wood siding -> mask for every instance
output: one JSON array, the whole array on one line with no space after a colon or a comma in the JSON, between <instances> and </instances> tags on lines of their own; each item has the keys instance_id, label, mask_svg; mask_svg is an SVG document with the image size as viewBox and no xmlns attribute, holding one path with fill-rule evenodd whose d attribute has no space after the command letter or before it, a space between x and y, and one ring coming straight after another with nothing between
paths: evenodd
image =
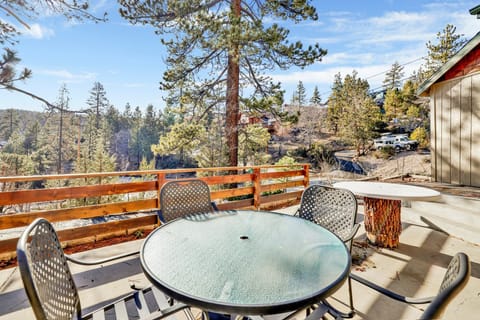
<instances>
[{"instance_id":1,"label":"wood siding","mask_svg":"<svg viewBox=\"0 0 480 320\"><path fill-rule=\"evenodd\" d=\"M480 187L480 71L468 75L437 83L432 86L430 91L431 127L432 169L432 178L437 182Z\"/></svg>"}]
</instances>

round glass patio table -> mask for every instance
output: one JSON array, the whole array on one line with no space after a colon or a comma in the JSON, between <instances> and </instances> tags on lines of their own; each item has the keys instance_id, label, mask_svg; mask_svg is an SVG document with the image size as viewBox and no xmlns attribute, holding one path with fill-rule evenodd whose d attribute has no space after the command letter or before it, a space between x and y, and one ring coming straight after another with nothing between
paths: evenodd
<instances>
[{"instance_id":1,"label":"round glass patio table","mask_svg":"<svg viewBox=\"0 0 480 320\"><path fill-rule=\"evenodd\" d=\"M343 242L330 231L309 221L292 216L272 212L250 211L222 211L212 213L195 215L175 220L159 227L146 238L141 249L141 265L148 279L168 296L185 303L204 310L225 313L247 315L273 314L296 310L313 304L329 296L341 286L349 273L351 261L350 256Z\"/></svg>"}]
</instances>

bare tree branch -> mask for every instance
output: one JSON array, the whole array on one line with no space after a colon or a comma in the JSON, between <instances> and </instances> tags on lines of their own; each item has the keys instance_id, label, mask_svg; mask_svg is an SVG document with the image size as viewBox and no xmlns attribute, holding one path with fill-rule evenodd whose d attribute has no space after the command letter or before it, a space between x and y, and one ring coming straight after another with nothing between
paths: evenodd
<instances>
[{"instance_id":1,"label":"bare tree branch","mask_svg":"<svg viewBox=\"0 0 480 320\"><path fill-rule=\"evenodd\" d=\"M0 9L4 10L6 12L10 15L14 17L16 21L17 20L20 23L25 27L28 29L30 29L30 26L25 22L14 12L7 7L0 5Z\"/></svg>"},{"instance_id":2,"label":"bare tree branch","mask_svg":"<svg viewBox=\"0 0 480 320\"><path fill-rule=\"evenodd\" d=\"M61 109L57 106L51 103L45 99L39 96L32 93L16 87L9 85L5 85L5 89L14 91L19 92L28 96L36 100L43 102L49 109L56 110L61 110L65 112L78 114L79 113L88 113L88 110L65 110Z\"/></svg>"}]
</instances>

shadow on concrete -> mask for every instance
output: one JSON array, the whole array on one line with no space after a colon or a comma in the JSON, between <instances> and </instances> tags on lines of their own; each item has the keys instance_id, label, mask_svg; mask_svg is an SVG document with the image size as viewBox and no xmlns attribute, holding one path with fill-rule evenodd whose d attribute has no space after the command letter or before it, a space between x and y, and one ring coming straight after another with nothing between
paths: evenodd
<instances>
[{"instance_id":1,"label":"shadow on concrete","mask_svg":"<svg viewBox=\"0 0 480 320\"><path fill-rule=\"evenodd\" d=\"M127 278L136 274L142 273L139 257L136 257L116 263L104 266L100 266L97 268L82 272L74 273L74 281L79 291L100 286L117 280ZM22 285L22 288L5 293L4 294L0 293L0 316L30 307L28 299ZM97 305L105 305L106 302L102 302ZM17 266L16 271L12 269L12 272L19 272ZM91 310L93 307L89 307Z\"/></svg>"}]
</instances>

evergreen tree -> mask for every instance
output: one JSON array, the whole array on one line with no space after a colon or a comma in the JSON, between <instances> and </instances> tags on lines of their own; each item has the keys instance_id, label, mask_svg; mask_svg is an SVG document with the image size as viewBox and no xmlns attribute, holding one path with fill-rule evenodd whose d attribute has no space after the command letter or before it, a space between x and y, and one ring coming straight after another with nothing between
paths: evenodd
<instances>
[{"instance_id":1,"label":"evergreen tree","mask_svg":"<svg viewBox=\"0 0 480 320\"><path fill-rule=\"evenodd\" d=\"M19 122L18 114L16 110L10 108L10 109L5 110L5 111L0 119L0 139L7 141L13 133L18 126Z\"/></svg>"},{"instance_id":2,"label":"evergreen tree","mask_svg":"<svg viewBox=\"0 0 480 320\"><path fill-rule=\"evenodd\" d=\"M90 95L87 100L87 104L89 107L88 111L95 119L95 128L98 130L100 127L101 118L108 107L109 106L109 102L106 96L106 92L103 86L100 82L95 82L92 89L90 91Z\"/></svg>"},{"instance_id":3,"label":"evergreen tree","mask_svg":"<svg viewBox=\"0 0 480 320\"><path fill-rule=\"evenodd\" d=\"M338 135L346 142L352 144L355 148L358 156L359 156L367 143L374 135L374 127L377 121L380 117L379 109L369 94L369 85L367 81L357 77L357 73L355 70L351 75L347 75L341 85L337 83L334 98L334 105L336 112L335 116L338 124ZM337 81L341 79L339 75Z\"/></svg>"},{"instance_id":4,"label":"evergreen tree","mask_svg":"<svg viewBox=\"0 0 480 320\"><path fill-rule=\"evenodd\" d=\"M182 122L174 125L169 132L164 135L160 136L158 144L150 146L155 155L164 155L177 154L180 158L180 163L182 167L185 162L186 156L193 156L193 153L199 149L201 145L203 145L207 136L205 126L201 124Z\"/></svg>"},{"instance_id":5,"label":"evergreen tree","mask_svg":"<svg viewBox=\"0 0 480 320\"><path fill-rule=\"evenodd\" d=\"M131 128L133 119L133 115L130 103L127 102L125 106L124 110L121 116L122 127L123 129L127 129L129 130Z\"/></svg>"},{"instance_id":6,"label":"evergreen tree","mask_svg":"<svg viewBox=\"0 0 480 320\"><path fill-rule=\"evenodd\" d=\"M133 23L150 24L157 28L157 33L164 36L162 40L167 48L167 68L161 84L162 89L175 91L179 97L186 96L194 107L201 106L212 109L217 103L225 103L226 134L229 151L229 165L236 166L238 162L238 122L240 110L240 88L249 85L253 87L251 96L266 99L281 92L278 84L273 83L271 78L265 75L264 71L278 67L284 69L293 65L304 67L319 60L327 53L316 44L305 49L301 42L289 43L288 38L288 30L276 23L267 26L263 23L270 18L290 19L296 22L318 18L315 9L308 0L294 1L272 1L220 0L216 1L200 0L191 1L171 0L148 1L144 2L120 0L122 6L121 15ZM199 115L208 114L203 109Z\"/></svg>"},{"instance_id":7,"label":"evergreen tree","mask_svg":"<svg viewBox=\"0 0 480 320\"><path fill-rule=\"evenodd\" d=\"M23 146L27 155L30 155L38 149L39 133L40 135L41 128L40 124L38 120L33 121L35 122L29 124L25 135L25 139L23 143L24 144Z\"/></svg>"},{"instance_id":8,"label":"evergreen tree","mask_svg":"<svg viewBox=\"0 0 480 320\"><path fill-rule=\"evenodd\" d=\"M107 122L108 127L111 129L113 134L114 134L120 131L122 127L121 118L121 116L118 110L113 105L109 105L106 110L105 115L105 119Z\"/></svg>"},{"instance_id":9,"label":"evergreen tree","mask_svg":"<svg viewBox=\"0 0 480 320\"><path fill-rule=\"evenodd\" d=\"M317 86L315 86L314 89L312 96L310 100L310 103L313 105L320 105L321 101L321 96Z\"/></svg>"},{"instance_id":10,"label":"evergreen tree","mask_svg":"<svg viewBox=\"0 0 480 320\"><path fill-rule=\"evenodd\" d=\"M30 156L26 154L24 147L24 137L19 130L15 130L12 134L4 147L0 152L0 174L4 176L9 176L30 175L34 173L34 165L32 160ZM7 190L3 188L7 186L2 186L2 189L3 190Z\"/></svg>"},{"instance_id":11,"label":"evergreen tree","mask_svg":"<svg viewBox=\"0 0 480 320\"><path fill-rule=\"evenodd\" d=\"M142 158L144 156L143 151L144 151L142 137L142 133L143 119L141 110L139 106L137 106L134 111L130 123L131 124L130 131L130 136L128 154L129 161L132 165L133 163L133 167L136 171L138 169Z\"/></svg>"},{"instance_id":12,"label":"evergreen tree","mask_svg":"<svg viewBox=\"0 0 480 320\"><path fill-rule=\"evenodd\" d=\"M101 121L99 130L96 131L95 140L93 144L93 148L86 143L82 143L80 147L80 156L74 161L74 173L80 173L107 172L113 172L116 168L116 159L115 155L111 155L109 151L110 147L106 135L108 131L108 125L106 121ZM94 197L75 199L71 201L71 205L78 206L78 205L99 204L103 202L104 199L108 203L120 200L119 196L113 195L114 196ZM76 179L71 182L71 185L75 186L95 184L104 184L113 183L118 180L118 177L98 177L94 178L86 178L82 180Z\"/></svg>"},{"instance_id":13,"label":"evergreen tree","mask_svg":"<svg viewBox=\"0 0 480 320\"><path fill-rule=\"evenodd\" d=\"M198 152L193 155L199 167L205 168L212 167L223 167L228 166L228 151L225 134L224 133L224 126L222 123L223 120L218 117L213 117L206 129L206 138L199 147Z\"/></svg>"},{"instance_id":14,"label":"evergreen tree","mask_svg":"<svg viewBox=\"0 0 480 320\"><path fill-rule=\"evenodd\" d=\"M407 116L408 122L408 127L409 131L413 129L421 126L428 127L429 121L429 104L421 100L417 99L416 91L418 86L414 81L410 80L406 81L402 89L402 110L403 114Z\"/></svg>"},{"instance_id":15,"label":"evergreen tree","mask_svg":"<svg viewBox=\"0 0 480 320\"><path fill-rule=\"evenodd\" d=\"M297 87L296 92L297 102L299 107L302 106L304 106L306 103L306 91L302 81L299 81Z\"/></svg>"},{"instance_id":16,"label":"evergreen tree","mask_svg":"<svg viewBox=\"0 0 480 320\"><path fill-rule=\"evenodd\" d=\"M90 164L88 168L88 172L111 172L115 171L115 164L116 164L114 155L110 155L109 150L109 144L106 139L105 132L107 131L104 123L103 129L96 139L95 144L95 151L93 155L90 159Z\"/></svg>"},{"instance_id":17,"label":"evergreen tree","mask_svg":"<svg viewBox=\"0 0 480 320\"><path fill-rule=\"evenodd\" d=\"M402 66L396 61L392 66L390 70L387 72L384 80L383 83L385 89L390 90L397 89L401 87L401 81L404 75L403 69L404 67Z\"/></svg>"},{"instance_id":18,"label":"evergreen tree","mask_svg":"<svg viewBox=\"0 0 480 320\"><path fill-rule=\"evenodd\" d=\"M292 96L290 100L290 104L293 105L297 105L298 107L299 103L299 100L297 94L297 93L295 90L292 94Z\"/></svg>"},{"instance_id":19,"label":"evergreen tree","mask_svg":"<svg viewBox=\"0 0 480 320\"><path fill-rule=\"evenodd\" d=\"M147 107L143 122L139 130L139 147L142 160L144 157L146 161L149 162L155 157L151 149L151 146L157 143L160 135L161 129L161 122L154 109L153 105L149 104Z\"/></svg>"},{"instance_id":20,"label":"evergreen tree","mask_svg":"<svg viewBox=\"0 0 480 320\"><path fill-rule=\"evenodd\" d=\"M343 98L342 96L344 92L343 87L343 81L340 73L336 73L334 79L332 87L332 91L328 100L327 119L327 127L336 135L338 131L338 122L343 108L342 104Z\"/></svg>"},{"instance_id":21,"label":"evergreen tree","mask_svg":"<svg viewBox=\"0 0 480 320\"><path fill-rule=\"evenodd\" d=\"M428 51L426 59L425 69L421 77L422 81L428 78L460 50L467 41L463 36L463 34L456 34L456 27L448 23L444 29L436 34L437 43L427 42L426 45Z\"/></svg>"},{"instance_id":22,"label":"evergreen tree","mask_svg":"<svg viewBox=\"0 0 480 320\"><path fill-rule=\"evenodd\" d=\"M53 169L56 162L55 157L56 154L55 149L55 144L51 142L55 140L56 136L56 132L54 124L54 114L50 114L46 119L46 120L38 135L38 144L36 149L33 153L32 156L35 166L34 170L35 174L49 174L53 173Z\"/></svg>"},{"instance_id":23,"label":"evergreen tree","mask_svg":"<svg viewBox=\"0 0 480 320\"><path fill-rule=\"evenodd\" d=\"M268 129L264 128L260 125L248 125L240 131L240 144L239 156L244 166L251 165L261 165L266 163L271 159L267 152L268 143L271 137L270 132L269 134Z\"/></svg>"},{"instance_id":24,"label":"evergreen tree","mask_svg":"<svg viewBox=\"0 0 480 320\"><path fill-rule=\"evenodd\" d=\"M50 144L55 140L55 155L53 155L53 159L55 159L56 165L56 172L58 174L70 171L70 167L65 167L66 163L71 163L75 157L75 132L76 134L74 116L69 110L69 92L65 84L63 84L60 89L56 105L56 111L52 111L51 116L51 120L52 120L50 129L53 130L48 134L55 136L55 139L50 140Z\"/></svg>"},{"instance_id":25,"label":"evergreen tree","mask_svg":"<svg viewBox=\"0 0 480 320\"><path fill-rule=\"evenodd\" d=\"M399 89L391 89L386 92L383 109L385 110L385 117L387 122L396 119L401 118L404 113L402 109L403 103L402 95Z\"/></svg>"}]
</instances>

